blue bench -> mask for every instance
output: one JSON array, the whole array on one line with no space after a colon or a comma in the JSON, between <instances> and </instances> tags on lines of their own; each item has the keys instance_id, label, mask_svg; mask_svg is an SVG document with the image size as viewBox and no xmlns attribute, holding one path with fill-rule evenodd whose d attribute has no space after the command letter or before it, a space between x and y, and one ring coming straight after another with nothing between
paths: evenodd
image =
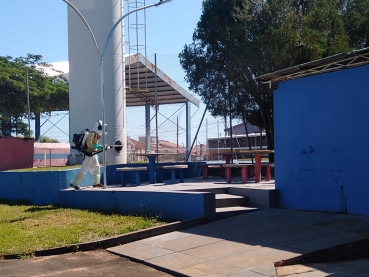
<instances>
[{"instance_id":1,"label":"blue bench","mask_svg":"<svg viewBox=\"0 0 369 277\"><path fill-rule=\"evenodd\" d=\"M127 172L131 172L131 183L133 184L140 185L140 171L148 170L147 169L147 167L124 167L122 168L117 168L116 170L119 172L121 172L121 180L122 186L126 186L126 178L125 173Z\"/></svg>"},{"instance_id":2,"label":"blue bench","mask_svg":"<svg viewBox=\"0 0 369 277\"><path fill-rule=\"evenodd\" d=\"M179 180L182 184L184 181L184 169L188 169L188 165L167 165L165 166L157 166L156 168L160 170L167 170L167 169L171 171L171 184L177 183L176 182L176 172L178 169L179 173ZM158 182L163 182L163 176L162 172L158 172L160 173L157 175Z\"/></svg>"}]
</instances>

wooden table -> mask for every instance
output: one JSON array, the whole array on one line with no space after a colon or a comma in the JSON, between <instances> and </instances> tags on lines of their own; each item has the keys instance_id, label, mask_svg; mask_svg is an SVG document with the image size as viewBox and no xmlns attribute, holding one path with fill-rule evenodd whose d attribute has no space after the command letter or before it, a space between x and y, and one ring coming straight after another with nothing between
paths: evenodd
<instances>
[{"instance_id":1,"label":"wooden table","mask_svg":"<svg viewBox=\"0 0 369 277\"><path fill-rule=\"evenodd\" d=\"M223 156L225 160L225 164L230 164L231 162L232 155L233 156L237 154L236 152L226 152L225 153L221 153L217 154ZM230 168L229 170L225 170L225 177L229 180L231 176L230 174L231 174ZM223 178L223 175L221 171L221 175ZM228 174L229 172L229 176ZM223 167L222 168L223 170Z\"/></svg>"},{"instance_id":2,"label":"wooden table","mask_svg":"<svg viewBox=\"0 0 369 277\"><path fill-rule=\"evenodd\" d=\"M274 150L260 149L255 149L251 150L243 150L237 151L237 154L249 154L254 156L255 158L255 182L261 182L261 159L262 155L268 154L270 153L274 153Z\"/></svg>"},{"instance_id":3,"label":"wooden table","mask_svg":"<svg viewBox=\"0 0 369 277\"><path fill-rule=\"evenodd\" d=\"M156 162L156 158L160 155L165 155L162 153L144 153L142 154L137 154L137 156L144 156L148 158L149 162L148 171L149 169L149 183L151 184L155 184L156 182L156 168L155 164Z\"/></svg>"}]
</instances>

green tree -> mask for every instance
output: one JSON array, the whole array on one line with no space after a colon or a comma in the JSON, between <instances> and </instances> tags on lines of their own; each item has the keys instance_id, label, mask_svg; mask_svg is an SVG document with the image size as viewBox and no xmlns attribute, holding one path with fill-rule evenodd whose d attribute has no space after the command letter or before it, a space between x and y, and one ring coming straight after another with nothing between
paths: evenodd
<instances>
[{"instance_id":1,"label":"green tree","mask_svg":"<svg viewBox=\"0 0 369 277\"><path fill-rule=\"evenodd\" d=\"M46 136L41 136L39 141L42 143L57 143L60 142L56 139L50 138Z\"/></svg>"},{"instance_id":2,"label":"green tree","mask_svg":"<svg viewBox=\"0 0 369 277\"><path fill-rule=\"evenodd\" d=\"M13 133L26 137L29 136L28 126L25 122L28 117L27 92L27 82L26 73L28 69L28 81L31 115L31 119L34 119L42 113L60 110L68 110L69 106L69 93L68 82L61 74L56 77L51 77L44 73L45 68L52 68L52 65L42 62L42 55L34 55L28 54L27 57L22 57L14 59L10 56L0 57L0 135L9 135Z\"/></svg>"},{"instance_id":3,"label":"green tree","mask_svg":"<svg viewBox=\"0 0 369 277\"><path fill-rule=\"evenodd\" d=\"M194 92L200 95L205 102L209 103L209 108L213 115L228 114L235 118L239 118L265 129L269 148L274 150L273 101L272 91L276 89L275 85L267 86L256 83L255 77L264 74L350 50L349 39L343 21L345 9L345 3L337 0L302 0L298 1L286 0L269 0L265 1L257 0L204 0L203 5L203 11L193 35L193 42L189 45L185 45L183 51L179 54L181 64L186 73L186 78ZM213 90L214 86L221 88Z\"/></svg>"},{"instance_id":4,"label":"green tree","mask_svg":"<svg viewBox=\"0 0 369 277\"><path fill-rule=\"evenodd\" d=\"M257 20L252 18L259 12L258 6L250 2L242 0L210 0L203 2L203 12L193 35L193 43L185 46L183 51L179 55L181 64L186 72L186 78L190 85L190 89L201 96L204 101L208 103L208 108L213 116L223 116L227 115L231 118L241 118L246 125L246 120L262 128L260 121L252 121L265 105L266 96L261 95L266 88L260 88L254 79L255 72L249 61L253 55L259 63L257 47L249 30L244 29L244 24L248 29L258 27ZM273 150L273 141L268 144ZM245 52L250 57L245 58ZM257 105L258 101L261 105Z\"/></svg>"},{"instance_id":5,"label":"green tree","mask_svg":"<svg viewBox=\"0 0 369 277\"><path fill-rule=\"evenodd\" d=\"M345 2L346 6L344 17L345 28L350 38L350 46L356 49L364 48L365 47L369 47L369 1L365 0L350 0Z\"/></svg>"}]
</instances>

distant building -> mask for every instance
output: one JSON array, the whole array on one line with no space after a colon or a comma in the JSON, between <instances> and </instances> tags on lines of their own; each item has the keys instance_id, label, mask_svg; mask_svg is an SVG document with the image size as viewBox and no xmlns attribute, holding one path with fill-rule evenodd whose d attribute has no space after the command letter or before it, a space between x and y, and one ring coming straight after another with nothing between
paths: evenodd
<instances>
[{"instance_id":1,"label":"distant building","mask_svg":"<svg viewBox=\"0 0 369 277\"><path fill-rule=\"evenodd\" d=\"M241 135L246 134L245 124L241 123L234 126L232 126L232 134L235 135ZM247 133L260 133L260 128L256 126L249 123L246 123L247 129ZM225 130L224 128L225 134L225 136L230 136L230 128L226 128Z\"/></svg>"},{"instance_id":2,"label":"distant building","mask_svg":"<svg viewBox=\"0 0 369 277\"><path fill-rule=\"evenodd\" d=\"M232 143L231 145L230 128L223 129L225 132L225 136L211 137L207 138L206 153L206 159L213 160L219 158L219 154L223 152L230 152L232 146L233 151L245 149L267 148L267 141L265 132L260 133L260 128L249 123L247 123L247 133L245 126L243 123L237 125L233 126L232 131Z\"/></svg>"},{"instance_id":3,"label":"distant building","mask_svg":"<svg viewBox=\"0 0 369 277\"><path fill-rule=\"evenodd\" d=\"M159 157L158 159L164 161L178 161L182 160L182 161L186 160L186 149L184 146L178 145L169 141L164 140L160 140L156 144L156 137L153 136L149 138L151 143L150 146L150 151L155 153L157 149L159 154L160 153L166 154ZM140 136L138 140L135 140L131 138L128 138L128 156L129 162L140 162L145 161L146 157L138 156L135 154L145 153L146 149L146 137Z\"/></svg>"}]
</instances>

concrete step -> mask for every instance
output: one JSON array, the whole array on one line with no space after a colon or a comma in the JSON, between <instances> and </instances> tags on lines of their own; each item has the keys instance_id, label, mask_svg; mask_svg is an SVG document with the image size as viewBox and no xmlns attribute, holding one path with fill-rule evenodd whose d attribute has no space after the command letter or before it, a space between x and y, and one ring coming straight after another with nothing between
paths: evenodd
<instances>
[{"instance_id":1,"label":"concrete step","mask_svg":"<svg viewBox=\"0 0 369 277\"><path fill-rule=\"evenodd\" d=\"M243 214L253 212L259 210L259 208L248 207L238 206L232 206L234 207L230 207L216 208L216 213L217 219L222 219L226 218Z\"/></svg>"},{"instance_id":2,"label":"concrete step","mask_svg":"<svg viewBox=\"0 0 369 277\"><path fill-rule=\"evenodd\" d=\"M207 188L191 189L184 189L187 191L206 192L209 192L217 194L227 194L228 190L228 188L226 187L222 188Z\"/></svg>"},{"instance_id":3,"label":"concrete step","mask_svg":"<svg viewBox=\"0 0 369 277\"><path fill-rule=\"evenodd\" d=\"M216 199L216 208L232 207L237 206L242 206L244 207L248 205L248 201L249 202L247 197L239 196L230 194L226 194L222 193L223 194L217 194L215 195Z\"/></svg>"}]
</instances>

